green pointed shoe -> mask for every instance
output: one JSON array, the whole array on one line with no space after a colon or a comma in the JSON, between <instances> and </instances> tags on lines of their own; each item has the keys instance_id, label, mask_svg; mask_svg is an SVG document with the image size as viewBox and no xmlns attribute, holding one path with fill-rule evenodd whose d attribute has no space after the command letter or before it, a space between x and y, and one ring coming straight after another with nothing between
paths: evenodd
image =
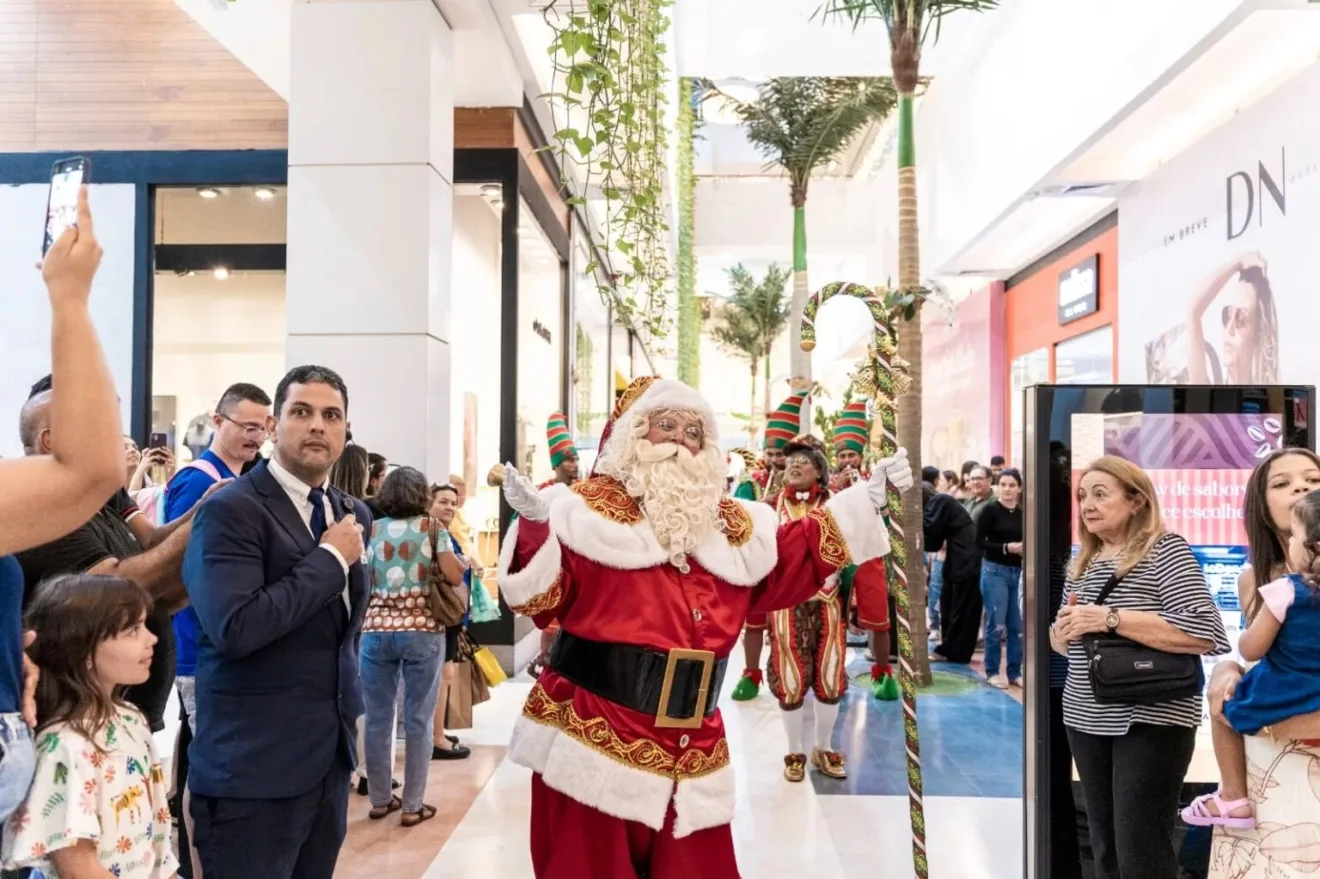
<instances>
[{"instance_id":1,"label":"green pointed shoe","mask_svg":"<svg viewBox=\"0 0 1320 879\"><path fill-rule=\"evenodd\" d=\"M873 681L872 693L875 698L882 701L896 701L900 699L901 693L898 683L892 674L884 674Z\"/></svg>"},{"instance_id":2,"label":"green pointed shoe","mask_svg":"<svg viewBox=\"0 0 1320 879\"><path fill-rule=\"evenodd\" d=\"M735 686L730 697L736 701L750 701L758 697L762 675L759 669L746 671Z\"/></svg>"}]
</instances>

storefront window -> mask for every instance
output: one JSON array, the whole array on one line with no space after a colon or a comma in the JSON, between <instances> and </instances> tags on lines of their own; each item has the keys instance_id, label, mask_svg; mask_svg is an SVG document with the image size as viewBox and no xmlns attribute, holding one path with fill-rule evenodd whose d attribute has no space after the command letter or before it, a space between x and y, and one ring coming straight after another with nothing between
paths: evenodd
<instances>
[{"instance_id":1,"label":"storefront window","mask_svg":"<svg viewBox=\"0 0 1320 879\"><path fill-rule=\"evenodd\" d=\"M570 417L577 447L586 458L592 458L613 403L608 346L610 341L610 314L593 275L583 271L592 262L585 243L580 236L575 236L574 311L574 340L571 378L572 392ZM584 468L590 466L591 461L583 459Z\"/></svg>"},{"instance_id":2,"label":"storefront window","mask_svg":"<svg viewBox=\"0 0 1320 879\"><path fill-rule=\"evenodd\" d=\"M491 541L498 530L498 490L486 484L486 473L500 460L501 386L500 332L502 309L501 259L502 255L501 222L504 198L499 184L456 184L453 197L452 292L452 327L481 329L477 331L451 333L450 345L451 359L450 470L463 476L469 490L464 514L484 540ZM494 557L493 544L482 547L482 560ZM432 480L444 479L448 473L430 473Z\"/></svg>"},{"instance_id":3,"label":"storefront window","mask_svg":"<svg viewBox=\"0 0 1320 879\"><path fill-rule=\"evenodd\" d=\"M525 200L520 206L518 287L519 291L517 395L518 405L518 446L517 463L539 484L552 476L546 436L546 422L550 413L565 407L564 390L563 265L554 247L538 225Z\"/></svg>"},{"instance_id":4,"label":"storefront window","mask_svg":"<svg viewBox=\"0 0 1320 879\"><path fill-rule=\"evenodd\" d=\"M225 388L237 381L251 382L272 395L286 368L286 275L282 265L254 257L249 249L231 245L284 244L287 200L284 187L250 187L162 188L156 192L156 269L153 280L152 401L152 434L163 434L180 464L192 460L209 445L213 428L211 414Z\"/></svg>"},{"instance_id":5,"label":"storefront window","mask_svg":"<svg viewBox=\"0 0 1320 879\"><path fill-rule=\"evenodd\" d=\"M1024 426L1025 412L1023 390L1032 385L1049 382L1049 348L1042 348L1017 357L1012 361L1010 383L1010 412L1011 438L1009 456L1013 464L1020 466L1025 463Z\"/></svg>"},{"instance_id":6,"label":"storefront window","mask_svg":"<svg viewBox=\"0 0 1320 879\"><path fill-rule=\"evenodd\" d=\"M1057 344L1055 350L1055 383L1060 384L1109 384L1114 380L1113 365L1113 332L1111 326L1106 326Z\"/></svg>"}]
</instances>

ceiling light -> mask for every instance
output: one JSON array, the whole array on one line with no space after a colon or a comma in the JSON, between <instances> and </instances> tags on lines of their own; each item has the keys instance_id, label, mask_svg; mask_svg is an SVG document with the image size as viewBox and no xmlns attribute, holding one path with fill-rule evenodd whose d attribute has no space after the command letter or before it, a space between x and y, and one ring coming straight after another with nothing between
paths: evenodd
<instances>
[{"instance_id":1,"label":"ceiling light","mask_svg":"<svg viewBox=\"0 0 1320 879\"><path fill-rule=\"evenodd\" d=\"M221 193L220 190L212 187L199 187L196 191L199 196L205 199L213 199L219 197Z\"/></svg>"},{"instance_id":2,"label":"ceiling light","mask_svg":"<svg viewBox=\"0 0 1320 879\"><path fill-rule=\"evenodd\" d=\"M218 267L214 269L214 278L221 280L227 279L230 275L230 270L225 267Z\"/></svg>"},{"instance_id":3,"label":"ceiling light","mask_svg":"<svg viewBox=\"0 0 1320 879\"><path fill-rule=\"evenodd\" d=\"M253 192L255 197L261 200L270 200L276 197L276 193L275 190L269 187L258 187Z\"/></svg>"}]
</instances>

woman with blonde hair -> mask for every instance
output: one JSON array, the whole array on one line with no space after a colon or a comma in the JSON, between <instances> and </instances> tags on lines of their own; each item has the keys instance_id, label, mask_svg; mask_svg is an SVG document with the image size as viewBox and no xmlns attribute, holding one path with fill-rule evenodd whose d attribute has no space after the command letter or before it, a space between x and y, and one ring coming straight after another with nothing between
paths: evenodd
<instances>
[{"instance_id":1,"label":"woman with blonde hair","mask_svg":"<svg viewBox=\"0 0 1320 879\"><path fill-rule=\"evenodd\" d=\"M1096 699L1084 637L1097 634L1134 642L1136 647L1170 654L1219 655L1229 651L1225 629L1198 563L1185 539L1166 530L1153 484L1144 470L1121 458L1106 455L1085 469L1076 493L1080 550L1069 574L1063 604L1049 634L1052 648L1069 659L1063 702L1064 723L1083 790L1097 879L1165 879L1179 874L1173 846L1174 821L1184 778L1192 757L1203 708L1201 691L1176 699L1128 704ZM1100 604L1102 590L1109 593Z\"/></svg>"}]
</instances>

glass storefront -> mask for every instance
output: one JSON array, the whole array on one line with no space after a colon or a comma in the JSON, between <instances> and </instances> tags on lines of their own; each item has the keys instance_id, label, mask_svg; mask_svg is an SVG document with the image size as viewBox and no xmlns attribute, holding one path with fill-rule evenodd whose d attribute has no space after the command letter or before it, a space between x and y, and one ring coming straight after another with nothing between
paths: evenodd
<instances>
[{"instance_id":1,"label":"glass storefront","mask_svg":"<svg viewBox=\"0 0 1320 879\"><path fill-rule=\"evenodd\" d=\"M1055 347L1055 384L1108 384L1114 380L1113 341L1113 326L1106 326L1058 343Z\"/></svg>"},{"instance_id":2,"label":"glass storefront","mask_svg":"<svg viewBox=\"0 0 1320 879\"><path fill-rule=\"evenodd\" d=\"M592 465L601 433L612 408L613 400L609 351L611 327L611 311L602 296L595 277L583 270L592 262L586 243L580 234L574 234L573 306L574 317L573 361L571 367L571 393L569 418L584 470Z\"/></svg>"},{"instance_id":3,"label":"glass storefront","mask_svg":"<svg viewBox=\"0 0 1320 879\"><path fill-rule=\"evenodd\" d=\"M529 205L523 200L520 205L518 239L518 275L519 309L518 317L517 418L518 445L516 463L538 483L552 478L546 435L546 422L551 412L564 409L564 353L563 300L565 267L551 242L536 220Z\"/></svg>"},{"instance_id":4,"label":"glass storefront","mask_svg":"<svg viewBox=\"0 0 1320 879\"><path fill-rule=\"evenodd\" d=\"M248 245L283 245L286 239L287 194L284 187L161 187L155 194L155 271L153 281L152 350L152 434L163 434L179 463L190 461L210 444L213 411L224 389L238 381L255 384L272 396L286 368L286 279L282 252L254 252Z\"/></svg>"},{"instance_id":5,"label":"glass storefront","mask_svg":"<svg viewBox=\"0 0 1320 879\"><path fill-rule=\"evenodd\" d=\"M1024 420L1025 416L1023 390L1031 385L1050 382L1050 352L1048 348L1040 348L1013 359L1011 367L1010 386L1010 417L1011 431L1009 457L1012 464L1019 467L1025 463L1024 432Z\"/></svg>"}]
</instances>

